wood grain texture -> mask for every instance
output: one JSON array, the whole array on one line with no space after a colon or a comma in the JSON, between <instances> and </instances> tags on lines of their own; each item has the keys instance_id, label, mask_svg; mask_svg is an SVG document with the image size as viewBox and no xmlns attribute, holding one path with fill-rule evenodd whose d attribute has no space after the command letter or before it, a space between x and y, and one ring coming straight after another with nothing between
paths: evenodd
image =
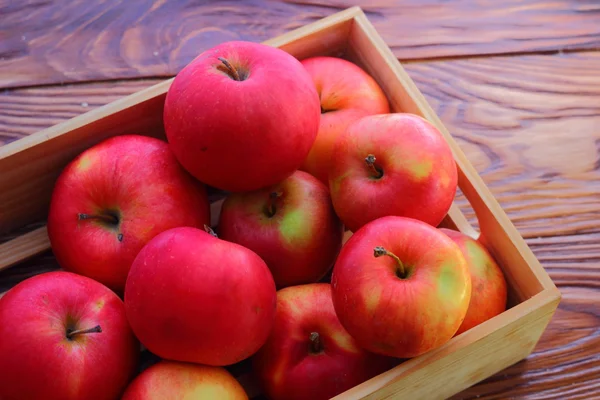
<instances>
[{"instance_id":1,"label":"wood grain texture","mask_svg":"<svg viewBox=\"0 0 600 400\"><path fill-rule=\"evenodd\" d=\"M468 157L482 176L563 294L563 301L532 356L458 395L454 399L496 399L517 398L540 399L588 399L600 397L600 307L597 300L600 296L600 147L600 53L582 53L557 56L498 57L409 64L404 66L463 148ZM0 132L13 132L2 136L2 140L11 140L153 84L157 80L140 80L131 82L114 82L9 91L0 96ZM0 272L0 293L33 274L59 268L48 252L14 268ZM459 196L466 215L475 223L474 216ZM22 113L16 117L8 115L6 111Z\"/></svg>"},{"instance_id":2,"label":"wood grain texture","mask_svg":"<svg viewBox=\"0 0 600 400\"><path fill-rule=\"evenodd\" d=\"M599 233L600 209L600 81L596 72L600 70L600 53L578 53L560 56L556 55L482 58L466 60L407 64L405 68L440 116L524 237L548 237L559 234ZM120 81L7 91L0 95L0 143L6 143L157 83L159 79ZM473 212L466 205L464 198L459 195L458 202L471 221L476 224Z\"/></svg>"},{"instance_id":3,"label":"wood grain texture","mask_svg":"<svg viewBox=\"0 0 600 400\"><path fill-rule=\"evenodd\" d=\"M81 81L165 76L174 74L203 50L226 40L262 41L357 4L361 6L396 56L404 60L456 56L600 48L599 3L594 0L507 0L500 2L477 0L398 0L338 0L334 2L319 0L184 1L144 0L137 1L109 0L96 2L74 1L40 1L20 2L1 0L0 5L1 24L0 30L0 88Z\"/></svg>"}]
</instances>

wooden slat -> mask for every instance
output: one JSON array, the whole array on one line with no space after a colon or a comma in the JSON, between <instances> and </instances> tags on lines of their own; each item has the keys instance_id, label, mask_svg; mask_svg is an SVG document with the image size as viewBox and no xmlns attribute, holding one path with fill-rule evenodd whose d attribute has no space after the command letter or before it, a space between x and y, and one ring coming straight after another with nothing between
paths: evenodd
<instances>
[{"instance_id":1,"label":"wooden slat","mask_svg":"<svg viewBox=\"0 0 600 400\"><path fill-rule=\"evenodd\" d=\"M440 57L600 48L599 4L594 0L506 0L502 1L462 0L449 1L441 0L343 0L334 2L294 0L198 1L194 2L183 0L166 1L162 0L52 1L25 2L2 0L0 6L2 21L0 28L0 88L65 82L164 76L174 74L203 50L226 40L240 40L262 41L354 5L362 7L397 57L408 60Z\"/></svg>"},{"instance_id":2,"label":"wooden slat","mask_svg":"<svg viewBox=\"0 0 600 400\"><path fill-rule=\"evenodd\" d=\"M28 259L45 251L51 248L46 228L45 226L20 236L7 242L0 244L0 271L24 260Z\"/></svg>"},{"instance_id":3,"label":"wooden slat","mask_svg":"<svg viewBox=\"0 0 600 400\"><path fill-rule=\"evenodd\" d=\"M597 166L600 138L600 85L596 73L600 68L600 53L582 53L559 56L537 56L503 57L411 64L405 65L407 71L440 116L511 219L525 237L545 237L598 231L600 181ZM9 142L159 82L161 80L140 80L6 91L0 97L0 141ZM457 202L471 221L475 223L474 214L460 195Z\"/></svg>"}]
</instances>

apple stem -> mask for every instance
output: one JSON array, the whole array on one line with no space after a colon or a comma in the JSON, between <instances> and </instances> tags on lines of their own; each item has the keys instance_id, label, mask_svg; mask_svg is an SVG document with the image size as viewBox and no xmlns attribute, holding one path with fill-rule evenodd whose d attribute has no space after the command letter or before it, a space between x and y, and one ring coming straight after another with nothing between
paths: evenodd
<instances>
[{"instance_id":1,"label":"apple stem","mask_svg":"<svg viewBox=\"0 0 600 400\"><path fill-rule=\"evenodd\" d=\"M78 330L71 331L67 331L66 336L68 339L72 339L75 335L81 334L96 333L101 333L102 331L101 327L102 326L98 325L96 326L91 328Z\"/></svg>"},{"instance_id":2,"label":"apple stem","mask_svg":"<svg viewBox=\"0 0 600 400\"><path fill-rule=\"evenodd\" d=\"M93 219L99 220L108 224L112 225L116 225L120 222L117 216L110 214L103 214L95 215L91 214L79 213L78 215L78 219L80 220Z\"/></svg>"},{"instance_id":3,"label":"apple stem","mask_svg":"<svg viewBox=\"0 0 600 400\"><path fill-rule=\"evenodd\" d=\"M381 178L383 175L383 171L379 168L375 166L376 157L372 154L369 154L365 159L367 166L375 178Z\"/></svg>"},{"instance_id":4,"label":"apple stem","mask_svg":"<svg viewBox=\"0 0 600 400\"><path fill-rule=\"evenodd\" d=\"M214 230L209 226L205 224L204 225L204 230L211 235L217 238L219 238L218 237Z\"/></svg>"},{"instance_id":5,"label":"apple stem","mask_svg":"<svg viewBox=\"0 0 600 400\"><path fill-rule=\"evenodd\" d=\"M223 63L227 70L226 72L235 80L237 81L241 81L241 79L235 67L224 58L222 57L218 57L219 60Z\"/></svg>"},{"instance_id":6,"label":"apple stem","mask_svg":"<svg viewBox=\"0 0 600 400\"><path fill-rule=\"evenodd\" d=\"M382 246L378 246L374 248L374 257L389 256L393 258L396 262L398 267L397 275L402 279L406 277L406 272L403 264L401 260L393 253L388 251L383 247Z\"/></svg>"},{"instance_id":7,"label":"apple stem","mask_svg":"<svg viewBox=\"0 0 600 400\"><path fill-rule=\"evenodd\" d=\"M281 191L274 191L269 194L269 197L267 205L267 209L266 211L269 218L273 217L276 213L277 210L276 205L276 200L283 195Z\"/></svg>"},{"instance_id":8,"label":"apple stem","mask_svg":"<svg viewBox=\"0 0 600 400\"><path fill-rule=\"evenodd\" d=\"M322 345L319 333L315 332L311 332L309 337L310 341L310 352L314 354L318 354L322 352L323 350L323 345Z\"/></svg>"}]
</instances>

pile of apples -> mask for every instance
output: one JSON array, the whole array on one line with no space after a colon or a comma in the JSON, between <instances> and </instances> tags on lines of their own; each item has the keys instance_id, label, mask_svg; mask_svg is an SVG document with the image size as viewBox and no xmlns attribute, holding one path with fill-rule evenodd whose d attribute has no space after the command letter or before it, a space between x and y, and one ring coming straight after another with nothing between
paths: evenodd
<instances>
[{"instance_id":1,"label":"pile of apples","mask_svg":"<svg viewBox=\"0 0 600 400\"><path fill-rule=\"evenodd\" d=\"M451 206L457 187L457 168L450 148L437 128L418 115L391 112L386 96L373 78L352 62L330 56L299 60L279 49L255 43L238 41L223 43L199 55L176 76L166 96L164 110L166 140L144 136L138 132L107 139L81 153L62 171L53 191L47 224L53 252L63 270L41 274L17 284L0 301L0 399L246 399L248 393L225 367L247 360L263 393L270 399L328 399L389 369L404 359L422 355L505 310L507 291L503 273L483 244L461 233L438 227ZM140 372L140 347L162 359ZM209 194L218 190L227 194L220 211L210 208ZM354 234L344 243L346 229Z\"/></svg>"}]
</instances>

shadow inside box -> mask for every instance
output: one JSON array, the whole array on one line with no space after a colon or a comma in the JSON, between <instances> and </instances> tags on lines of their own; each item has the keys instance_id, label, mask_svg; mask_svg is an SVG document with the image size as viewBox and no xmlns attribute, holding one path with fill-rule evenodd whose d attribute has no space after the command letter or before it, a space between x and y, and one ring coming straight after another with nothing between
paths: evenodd
<instances>
[{"instance_id":1,"label":"shadow inside box","mask_svg":"<svg viewBox=\"0 0 600 400\"><path fill-rule=\"evenodd\" d=\"M39 255L19 263L9 268L0 271L0 295L13 287L19 283L33 276L48 272L62 270L55 258L51 250L48 250Z\"/></svg>"}]
</instances>

